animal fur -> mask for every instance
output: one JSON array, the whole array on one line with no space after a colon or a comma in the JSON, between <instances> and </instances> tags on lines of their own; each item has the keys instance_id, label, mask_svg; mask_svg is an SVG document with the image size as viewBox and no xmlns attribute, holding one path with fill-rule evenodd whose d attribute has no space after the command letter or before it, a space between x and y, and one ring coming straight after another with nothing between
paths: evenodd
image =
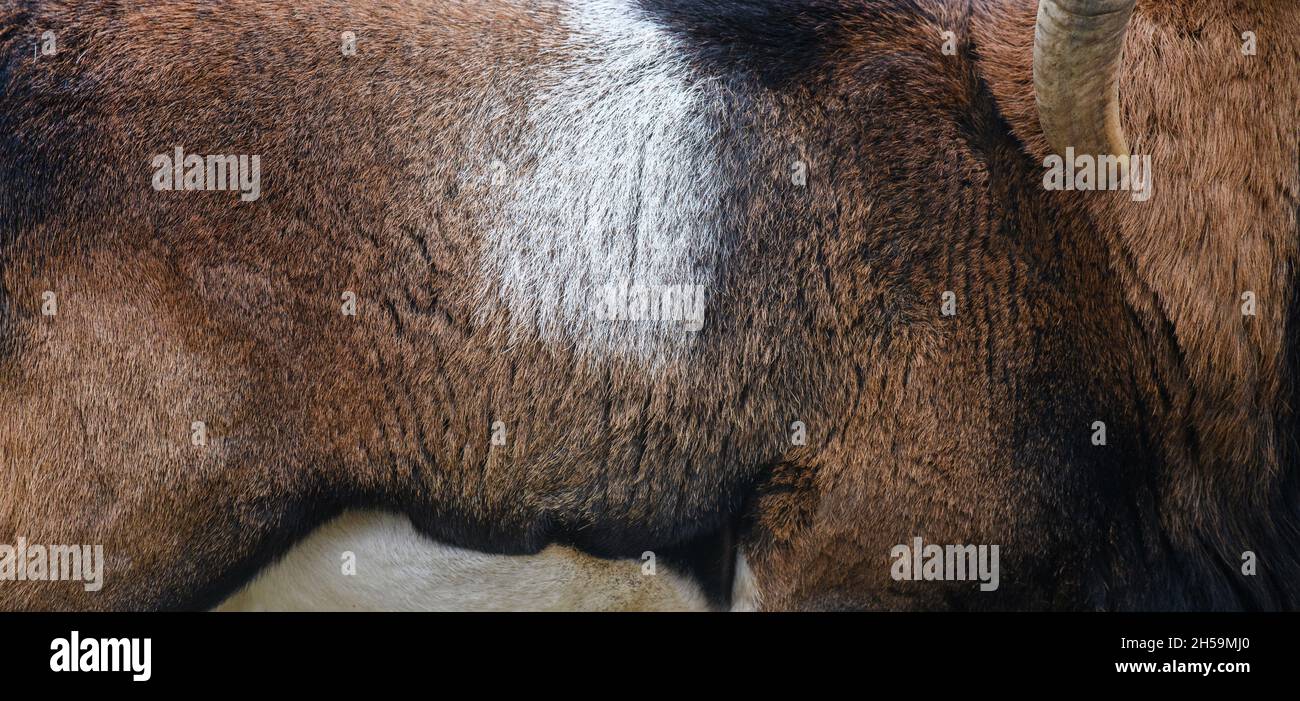
<instances>
[{"instance_id":1,"label":"animal fur","mask_svg":"<svg viewBox=\"0 0 1300 701\"><path fill-rule=\"evenodd\" d=\"M290 546L346 508L403 512L423 535L446 546L525 556L558 544L616 559L706 539L740 519L749 569L763 608L973 609L1294 608L1297 604L1295 272L1300 175L1296 114L1300 99L1300 8L1291 3L1209 0L1187 10L1141 1L1129 32L1120 94L1130 140L1154 156L1152 200L1042 190L1042 155L1030 78L1034 1L526 0L289 4L0 0L0 532L46 543L103 543L109 562L100 593L67 583L0 583L0 609L201 609L219 603ZM698 331L584 317L582 297L609 277L706 287L706 324ZM917 535L930 542L1001 544L1001 588L890 580L888 550ZM154 192L149 158L179 145L191 152L261 154L261 198L250 203L220 192ZM60 52L34 58L31 46L46 28L58 32ZM1239 313L1242 290L1257 293L1258 316ZM1260 35L1258 55L1239 52L1243 30ZM1239 573L1242 552L1258 554L1258 576ZM357 34L356 56L339 52L340 31ZM192 422L206 422L208 445L191 445ZM940 315L943 292L956 293L957 316ZM58 315L40 314L45 291L57 293ZM1107 423L1108 445L1089 442L1097 420ZM343 293L356 293L357 316L339 312ZM956 56L941 52L944 30L959 38ZM805 445L790 440L794 421L808 427Z\"/></svg>"},{"instance_id":2,"label":"animal fur","mask_svg":"<svg viewBox=\"0 0 1300 701\"><path fill-rule=\"evenodd\" d=\"M348 513L315 531L242 590L219 606L218 611L625 611L703 611L710 608L706 597L695 582L656 563L652 572L640 560L602 560L554 544L534 555L502 556L445 546L425 537L413 529L405 518L377 512ZM345 565L352 565L351 574L344 574Z\"/></svg>"}]
</instances>

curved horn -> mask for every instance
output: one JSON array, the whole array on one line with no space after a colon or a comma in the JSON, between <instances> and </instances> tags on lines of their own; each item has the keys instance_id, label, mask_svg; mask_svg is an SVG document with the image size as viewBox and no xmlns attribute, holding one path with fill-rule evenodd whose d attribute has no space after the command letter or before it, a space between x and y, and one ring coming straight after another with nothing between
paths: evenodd
<instances>
[{"instance_id":1,"label":"curved horn","mask_svg":"<svg viewBox=\"0 0 1300 701\"><path fill-rule=\"evenodd\" d=\"M1052 148L1062 155L1070 145L1079 153L1127 156L1128 148L1120 120L1118 93L1118 75L1126 30L1135 4L1134 0L1040 0L1035 33L1033 78L1040 124Z\"/></svg>"}]
</instances>

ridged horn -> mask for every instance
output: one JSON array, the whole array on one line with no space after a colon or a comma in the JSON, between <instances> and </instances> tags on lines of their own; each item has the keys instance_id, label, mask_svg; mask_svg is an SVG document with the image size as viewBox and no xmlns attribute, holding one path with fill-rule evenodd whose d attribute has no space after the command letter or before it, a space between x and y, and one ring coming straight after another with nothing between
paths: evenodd
<instances>
[{"instance_id":1,"label":"ridged horn","mask_svg":"<svg viewBox=\"0 0 1300 701\"><path fill-rule=\"evenodd\" d=\"M1035 31L1033 78L1040 123L1048 142L1059 155L1068 147L1081 154L1126 156L1129 152L1120 119L1118 81L1125 35L1136 0L1040 0Z\"/></svg>"}]
</instances>

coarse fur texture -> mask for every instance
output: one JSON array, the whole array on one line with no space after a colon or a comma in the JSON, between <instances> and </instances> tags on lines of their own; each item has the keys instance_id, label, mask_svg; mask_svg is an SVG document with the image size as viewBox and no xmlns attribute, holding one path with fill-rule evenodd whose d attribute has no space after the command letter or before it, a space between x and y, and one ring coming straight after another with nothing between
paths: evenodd
<instances>
[{"instance_id":1,"label":"coarse fur texture","mask_svg":"<svg viewBox=\"0 0 1300 701\"><path fill-rule=\"evenodd\" d=\"M310 10L248 0L228 3L0 0L0 541L105 544L105 588L94 595L71 582L0 584L0 609L210 608L309 532L345 509L377 507L406 514L419 532L446 546L529 556L556 544L615 559L686 546L743 521L745 561L736 579L764 609L1274 609L1300 606L1295 407L1300 73L1299 5L1259 0L1204 0L1191 9L1140 1L1128 33L1120 96L1130 143L1154 157L1154 194L1143 204L1114 193L1046 192L1031 82L1034 0L750 0L311 2ZM660 284L706 285L704 328L597 322L582 312L591 287L618 276ZM225 192L156 192L149 187L150 157L179 145L192 152L262 154L262 198L245 203ZM1001 588L983 593L969 583L892 581L889 548L917 535L930 542L1001 544ZM49 27L60 37L57 55L33 57L32 44ZM1256 56L1239 51L1244 29L1261 35ZM1239 313L1243 290L1256 292L1258 316ZM1257 553L1259 574L1240 574L1242 552ZM354 57L338 50L343 30L359 37ZM192 422L206 422L207 445L190 443ZM57 293L58 315L40 313L44 292ZM957 316L940 314L943 292L955 292ZM1107 445L1090 442L1094 421L1106 422ZM339 312L343 293L356 293L357 315ZM959 38L956 56L941 52L945 30Z\"/></svg>"},{"instance_id":2,"label":"coarse fur texture","mask_svg":"<svg viewBox=\"0 0 1300 701\"><path fill-rule=\"evenodd\" d=\"M523 149L492 155L494 204L483 254L484 299L489 314L498 293L521 334L537 334L549 342L574 345L581 352L624 357L658 367L689 355L698 334L683 324L614 323L597 317L593 296L607 285L701 285L709 288L719 267L722 232L717 205L727 181L712 168L723 115L715 79L691 74L683 48L668 34L621 0L579 0L564 8L559 21L572 31L556 50L576 59L554 68L547 85L529 99ZM477 138L491 144L491 133Z\"/></svg>"}]
</instances>

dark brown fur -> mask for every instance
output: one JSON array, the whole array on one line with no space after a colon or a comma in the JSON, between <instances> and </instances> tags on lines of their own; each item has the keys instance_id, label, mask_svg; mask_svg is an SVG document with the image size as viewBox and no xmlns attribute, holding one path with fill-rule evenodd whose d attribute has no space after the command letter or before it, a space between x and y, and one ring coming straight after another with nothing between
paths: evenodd
<instances>
[{"instance_id":1,"label":"dark brown fur","mask_svg":"<svg viewBox=\"0 0 1300 701\"><path fill-rule=\"evenodd\" d=\"M529 553L557 540L603 555L634 555L708 535L748 507L747 549L768 608L1295 607L1297 603L1293 320L1297 175L1295 6L1217 2L1185 14L1141 6L1131 33L1122 95L1131 138L1156 154L1155 197L1146 204L1041 191L1041 143L1028 89L1033 3L871 2L839 9L826 52L779 80L745 65L698 61L729 87L713 147L734 193L724 202L729 248L697 355L654 376L630 360L593 359L531 337L508 339L505 309L479 319L482 189L460 176L484 147L508 152L562 30L545 3L524 14L487 3L315 3L310 11L260 3L0 3L0 311L0 542L103 543L110 562L100 594L73 583L0 583L0 608L186 608L212 605L300 535L343 507L380 506L404 511L433 538L486 550ZM157 193L148 188L149 157L179 144L193 152L263 154L262 200L240 204L228 193ZM971 585L892 582L888 548L919 534L931 542L1002 544L1002 589L979 595ZM59 30L61 53L33 61L30 46L46 27ZM795 152L811 163L808 189L790 188L784 172ZM1235 54L1234 36L1252 26L1262 35L1260 56ZM485 96L503 99L515 115L485 124ZM340 56L337 33L348 28L363 42L358 57ZM1242 320L1239 290L1257 291L1261 315ZM1260 576L1236 574L1242 550L1259 552ZM809 426L808 446L790 446L788 425L797 419ZM963 39L959 57L939 53L943 29ZM207 421L209 445L190 446L190 422ZM43 290L58 292L59 316L39 315ZM942 291L957 292L958 317L939 316ZM1109 446L1090 445L1092 421L1107 421ZM357 293L359 315L342 316L340 294ZM506 447L488 443L496 420L510 431Z\"/></svg>"},{"instance_id":2,"label":"dark brown fur","mask_svg":"<svg viewBox=\"0 0 1300 701\"><path fill-rule=\"evenodd\" d=\"M1300 174L1295 123L1300 99L1300 52L1286 28L1300 8L1273 3L1209 2L1184 11L1141 2L1130 28L1121 86L1125 122L1137 153L1153 153L1156 194L1145 204L1118 194L1045 193L1031 183L1048 151L1037 122L1030 78L1035 2L980 2L963 33L976 71L1028 156L977 148L987 186L974 196L970 209L991 212L985 223L962 238L976 253L965 260L978 310L958 320L932 382L920 381L900 363L866 365L863 386L889 388L864 404L840 450L780 467L759 504L756 569L768 607L868 607L1291 608L1300 603L1294 581L1298 568L1295 395L1297 301L1294 295ZM1003 572L1016 572L1008 598L972 595L969 583L946 588L889 580L888 548L915 534L937 543L1002 542ZM1086 443L1089 415L1107 422L1111 444L1103 449ZM1240 294L1249 289L1270 302L1253 317L1242 317ZM1242 56L1240 33L1250 29L1270 44L1255 56ZM1253 577L1240 573L1245 550L1258 555L1261 572ZM954 427L966 427L971 443L958 443ZM940 21L922 35L953 26Z\"/></svg>"}]
</instances>

